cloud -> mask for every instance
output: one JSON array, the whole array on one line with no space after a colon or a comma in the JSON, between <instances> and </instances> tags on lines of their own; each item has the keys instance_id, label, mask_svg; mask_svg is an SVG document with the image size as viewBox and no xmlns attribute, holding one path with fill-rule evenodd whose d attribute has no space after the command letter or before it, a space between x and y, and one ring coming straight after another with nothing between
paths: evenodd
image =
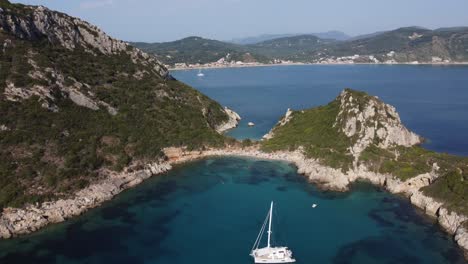
<instances>
[{"instance_id":1,"label":"cloud","mask_svg":"<svg viewBox=\"0 0 468 264\"><path fill-rule=\"evenodd\" d=\"M83 9L93 9L102 7L111 5L113 4L113 0L90 0L92 1L87 1L80 3L80 8Z\"/></svg>"}]
</instances>

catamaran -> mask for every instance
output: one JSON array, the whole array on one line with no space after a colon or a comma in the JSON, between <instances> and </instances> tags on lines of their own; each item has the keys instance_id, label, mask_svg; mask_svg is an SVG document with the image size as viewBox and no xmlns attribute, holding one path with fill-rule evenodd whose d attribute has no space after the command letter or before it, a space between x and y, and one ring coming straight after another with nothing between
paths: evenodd
<instances>
[{"instance_id":1,"label":"catamaran","mask_svg":"<svg viewBox=\"0 0 468 264\"><path fill-rule=\"evenodd\" d=\"M254 259L254 263L292 263L296 261L292 256L292 252L286 247L271 247L272 222L273 206L273 202L271 202L270 209L259 233L255 242L253 246L250 254ZM268 221L268 229L267 233L268 235L267 246L263 248L259 248L259 245L263 236L266 226Z\"/></svg>"}]
</instances>

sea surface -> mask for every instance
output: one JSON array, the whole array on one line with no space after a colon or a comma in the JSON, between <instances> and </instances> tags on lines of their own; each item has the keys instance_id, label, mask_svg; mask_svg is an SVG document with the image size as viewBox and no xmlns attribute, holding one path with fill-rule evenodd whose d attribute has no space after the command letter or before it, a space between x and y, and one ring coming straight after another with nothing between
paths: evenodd
<instances>
[{"instance_id":1,"label":"sea surface","mask_svg":"<svg viewBox=\"0 0 468 264\"><path fill-rule=\"evenodd\" d=\"M222 104L231 108L240 114L243 119L239 127L228 134L240 139L246 138L259 139L270 130L289 108L296 110L327 104L339 95L344 88L349 88L365 91L396 107L404 124L426 139L426 147L433 150L468 156L468 66L392 65L309 65L305 66L287 66L217 69L204 70L205 77L196 77L197 71L176 71L172 72L176 78L193 86ZM247 127L247 122L253 122L257 125L252 128Z\"/></svg>"},{"instance_id":2,"label":"sea surface","mask_svg":"<svg viewBox=\"0 0 468 264\"><path fill-rule=\"evenodd\" d=\"M460 250L452 239L434 221L412 206L407 199L389 193L368 183L355 183L349 192L343 193L321 191L296 172L296 168L289 163L247 158L224 157L206 159L177 166L170 172L150 179L101 206L67 222L51 226L36 233L12 240L0 241L0 264L19 263L103 263L160 264L213 263L234 264L253 263L249 253L269 208L270 201L275 200L273 232L274 244L290 246L299 263L412 263L466 263ZM302 66L243 68L207 70L203 79L196 78L196 71L173 72L175 76L237 111L244 117L242 124L229 134L238 138L261 138L289 107L299 109L324 104L332 100L345 87L365 90L396 106L406 125L428 139L426 146L431 149L468 156L468 142L465 138L468 130L468 67L389 66ZM245 126L249 120L258 124L252 128Z\"/></svg>"}]
</instances>

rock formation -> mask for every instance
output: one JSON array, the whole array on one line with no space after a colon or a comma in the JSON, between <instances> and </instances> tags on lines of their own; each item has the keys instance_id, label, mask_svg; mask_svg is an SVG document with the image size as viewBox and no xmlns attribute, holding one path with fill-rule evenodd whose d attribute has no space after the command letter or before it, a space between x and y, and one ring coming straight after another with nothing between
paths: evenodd
<instances>
[{"instance_id":1,"label":"rock formation","mask_svg":"<svg viewBox=\"0 0 468 264\"><path fill-rule=\"evenodd\" d=\"M79 19L54 11L42 6L24 6L20 13L13 7L0 9L0 31L21 40L37 42L46 40L52 45L62 47L70 51L83 51L94 55L101 54L109 56L120 56L124 54L130 57L133 63L144 67L135 74L135 78L141 78L146 75L155 74L164 78L172 78L163 64L151 56L131 46L125 42L110 37L97 27ZM39 67L34 55L37 51L31 49L27 55L31 69L28 75L39 83L32 86L24 87L18 86L8 80L4 94L8 100L15 101L27 99L34 95L38 96L44 107L55 112L59 110L54 102L56 95L52 92L58 88L63 96L67 96L75 103L93 110L97 110L102 106L113 116L118 111L108 103L98 99L94 93L90 92L90 84L78 81L71 76L65 76L61 69L56 67ZM3 50L4 54L17 45L8 36L3 43ZM151 72L145 69L149 68Z\"/></svg>"},{"instance_id":2,"label":"rock formation","mask_svg":"<svg viewBox=\"0 0 468 264\"><path fill-rule=\"evenodd\" d=\"M394 107L383 102L376 97L350 90L351 89L344 89L336 100L340 100L340 108L334 125L349 138L356 138L354 144L349 149L353 156L357 159L362 151L376 141L379 148L387 149L391 146L403 146L408 147L422 143L422 138L404 127L397 112Z\"/></svg>"},{"instance_id":3,"label":"rock formation","mask_svg":"<svg viewBox=\"0 0 468 264\"><path fill-rule=\"evenodd\" d=\"M216 131L219 133L222 133L233 128L237 127L238 124L241 119L241 118L237 113L230 109L226 107L225 106L224 110L228 117L228 120L225 122L221 124L216 127Z\"/></svg>"}]
</instances>

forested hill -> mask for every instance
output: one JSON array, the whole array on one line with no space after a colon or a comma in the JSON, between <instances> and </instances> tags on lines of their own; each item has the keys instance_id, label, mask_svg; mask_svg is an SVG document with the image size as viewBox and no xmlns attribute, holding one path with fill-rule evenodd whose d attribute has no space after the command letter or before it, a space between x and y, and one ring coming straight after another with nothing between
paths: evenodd
<instances>
[{"instance_id":1,"label":"forested hill","mask_svg":"<svg viewBox=\"0 0 468 264\"><path fill-rule=\"evenodd\" d=\"M194 37L172 42L151 44L139 43L133 43L148 52L156 54L163 62L173 67L174 63L203 64L215 62L221 59L225 61L234 61L272 63L280 61L287 61L311 63L453 63L468 62L468 27L441 28L433 30L417 27L406 27L389 31L374 33L345 40L327 39L318 37L312 34L306 35L297 35L270 39L253 44L240 45Z\"/></svg>"},{"instance_id":2,"label":"forested hill","mask_svg":"<svg viewBox=\"0 0 468 264\"><path fill-rule=\"evenodd\" d=\"M257 62L265 63L270 62L268 58L264 56L256 54L252 50L245 46L197 37L189 37L177 41L161 43L148 43L136 42L131 44L149 53L155 54L161 61L169 65L174 65L175 63L200 64L204 64L217 61L221 59L228 61Z\"/></svg>"},{"instance_id":3,"label":"forested hill","mask_svg":"<svg viewBox=\"0 0 468 264\"><path fill-rule=\"evenodd\" d=\"M40 201L66 195L84 187L100 176L99 171L106 169L118 171L130 164L148 160L154 160L161 156L161 149L168 146L185 146L192 148L223 144L225 138L217 132L230 119L225 110L216 102L192 88L172 78L165 67L157 59L122 41L111 38L97 27L79 19L41 7L14 4L0 0L0 207L19 206L26 202Z\"/></svg>"}]
</instances>

